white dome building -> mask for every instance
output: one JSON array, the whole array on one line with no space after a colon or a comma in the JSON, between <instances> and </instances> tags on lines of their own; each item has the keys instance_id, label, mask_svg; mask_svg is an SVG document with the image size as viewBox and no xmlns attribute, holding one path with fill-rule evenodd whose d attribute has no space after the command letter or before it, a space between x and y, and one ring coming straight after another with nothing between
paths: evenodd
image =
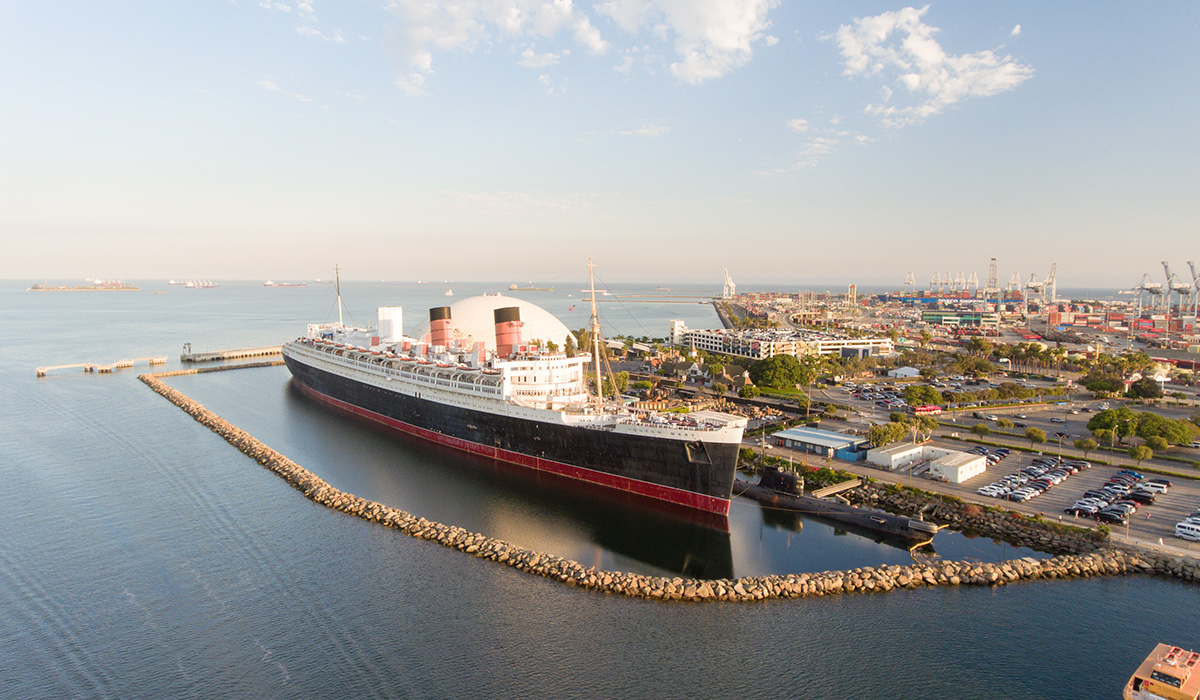
<instances>
[{"instance_id":1,"label":"white dome building","mask_svg":"<svg viewBox=\"0 0 1200 700\"><path fill-rule=\"evenodd\" d=\"M530 302L511 297L486 295L462 299L450 305L453 337L458 339L461 346L470 348L476 342L483 341L489 351L494 351L496 347L494 311L501 308L517 307L523 324L521 335L523 345L535 341L556 343L560 350L564 348L567 337L571 332L560 320L542 308ZM420 340L432 330L426 309L423 320L416 326L411 335L415 339Z\"/></svg>"}]
</instances>

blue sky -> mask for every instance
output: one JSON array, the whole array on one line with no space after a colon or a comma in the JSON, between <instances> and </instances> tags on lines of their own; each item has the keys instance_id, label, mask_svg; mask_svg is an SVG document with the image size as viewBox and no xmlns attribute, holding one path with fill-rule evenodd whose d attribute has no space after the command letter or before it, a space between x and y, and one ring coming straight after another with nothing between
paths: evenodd
<instances>
[{"instance_id":1,"label":"blue sky","mask_svg":"<svg viewBox=\"0 0 1200 700\"><path fill-rule=\"evenodd\" d=\"M987 275L989 257L998 258L1000 280L1045 273L1057 261L1059 287L1133 286L1145 271L1162 278L1162 259L1187 277L1185 261L1200 256L1200 52L1195 48L1199 3L799 3L782 0L428 1L0 2L0 240L0 276L13 278L156 277L235 279L328 277L335 262L353 279L545 280L584 270L590 254L609 281L718 281L723 267L739 282L794 286L901 283L909 271L923 284L936 272Z\"/></svg>"}]
</instances>

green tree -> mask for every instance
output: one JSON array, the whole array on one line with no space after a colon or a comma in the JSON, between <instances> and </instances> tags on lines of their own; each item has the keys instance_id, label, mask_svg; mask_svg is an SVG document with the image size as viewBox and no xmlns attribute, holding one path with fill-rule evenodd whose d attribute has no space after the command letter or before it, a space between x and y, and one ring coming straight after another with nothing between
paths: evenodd
<instances>
[{"instance_id":1,"label":"green tree","mask_svg":"<svg viewBox=\"0 0 1200 700\"><path fill-rule=\"evenodd\" d=\"M1035 427L1027 427L1024 433L1026 439L1030 440L1031 448L1036 444L1041 444L1046 442L1046 435L1044 431Z\"/></svg>"},{"instance_id":2,"label":"green tree","mask_svg":"<svg viewBox=\"0 0 1200 700\"><path fill-rule=\"evenodd\" d=\"M761 394L761 390L758 387L751 384L746 384L738 391L738 395L743 398L753 398L757 397Z\"/></svg>"},{"instance_id":3,"label":"green tree","mask_svg":"<svg viewBox=\"0 0 1200 700\"><path fill-rule=\"evenodd\" d=\"M1092 431L1093 436L1098 443L1109 443L1111 446L1115 441L1116 434L1112 429L1100 428Z\"/></svg>"},{"instance_id":4,"label":"green tree","mask_svg":"<svg viewBox=\"0 0 1200 700\"><path fill-rule=\"evenodd\" d=\"M1159 452L1167 449L1168 445L1167 440L1160 436L1152 436L1146 439L1146 447L1148 447L1155 452Z\"/></svg>"},{"instance_id":5,"label":"green tree","mask_svg":"<svg viewBox=\"0 0 1200 700\"><path fill-rule=\"evenodd\" d=\"M910 406L932 405L937 405L941 404L943 398L940 392L933 387L926 385L909 385L904 388L901 395Z\"/></svg>"},{"instance_id":6,"label":"green tree","mask_svg":"<svg viewBox=\"0 0 1200 700\"><path fill-rule=\"evenodd\" d=\"M1128 454L1130 458L1136 460L1137 465L1140 467L1141 462L1145 460L1150 459L1155 455L1152 449L1146 446L1136 446L1136 445L1129 448Z\"/></svg>"},{"instance_id":7,"label":"green tree","mask_svg":"<svg viewBox=\"0 0 1200 700\"><path fill-rule=\"evenodd\" d=\"M1114 430L1119 441L1134 435L1139 421L1139 414L1126 406L1122 406L1116 409L1109 409L1101 411L1093 416L1087 423L1087 429L1093 432L1099 429L1105 429Z\"/></svg>"},{"instance_id":8,"label":"green tree","mask_svg":"<svg viewBox=\"0 0 1200 700\"><path fill-rule=\"evenodd\" d=\"M1139 412L1137 416L1137 421L1135 432L1137 436L1147 440L1151 437L1163 437L1167 443L1177 445L1190 443L1198 432L1193 424L1185 420L1175 420L1150 412Z\"/></svg>"},{"instance_id":9,"label":"green tree","mask_svg":"<svg viewBox=\"0 0 1200 700\"><path fill-rule=\"evenodd\" d=\"M633 389L641 391L649 390L653 388L653 383L647 380L639 380L633 383Z\"/></svg>"},{"instance_id":10,"label":"green tree","mask_svg":"<svg viewBox=\"0 0 1200 700\"><path fill-rule=\"evenodd\" d=\"M1158 399L1163 397L1163 391L1161 386L1157 381L1150 377L1144 377L1131 384L1126 394L1132 398Z\"/></svg>"},{"instance_id":11,"label":"green tree","mask_svg":"<svg viewBox=\"0 0 1200 700\"><path fill-rule=\"evenodd\" d=\"M798 376L798 383L805 385L805 395L811 405L811 385L825 368L826 364L821 355L806 355L798 360L799 371ZM808 407L806 404L806 419L808 416Z\"/></svg>"},{"instance_id":12,"label":"green tree","mask_svg":"<svg viewBox=\"0 0 1200 700\"><path fill-rule=\"evenodd\" d=\"M758 386L779 389L793 388L801 383L801 364L793 355L782 354L766 359L753 362L748 369L752 381Z\"/></svg>"},{"instance_id":13,"label":"green tree","mask_svg":"<svg viewBox=\"0 0 1200 700\"><path fill-rule=\"evenodd\" d=\"M907 431L905 425L898 423L887 423L883 424L873 425L868 428L868 440L873 446L877 447L893 443L903 439Z\"/></svg>"},{"instance_id":14,"label":"green tree","mask_svg":"<svg viewBox=\"0 0 1200 700\"><path fill-rule=\"evenodd\" d=\"M1005 429L1009 429L1014 427L1014 423L1010 419L1004 418L999 418L997 421L997 427Z\"/></svg>"},{"instance_id":15,"label":"green tree","mask_svg":"<svg viewBox=\"0 0 1200 700\"><path fill-rule=\"evenodd\" d=\"M985 424L978 424L971 426L970 431L982 438L992 433L990 427Z\"/></svg>"},{"instance_id":16,"label":"green tree","mask_svg":"<svg viewBox=\"0 0 1200 700\"><path fill-rule=\"evenodd\" d=\"M966 351L972 355L981 358L986 358L990 356L995 346L985 338L981 336L974 336L966 342L965 347Z\"/></svg>"},{"instance_id":17,"label":"green tree","mask_svg":"<svg viewBox=\"0 0 1200 700\"><path fill-rule=\"evenodd\" d=\"M934 433L940 426L939 422L935 417L927 415L917 416L914 421L910 421L911 430L914 432L914 439L919 438L922 442L931 438Z\"/></svg>"},{"instance_id":18,"label":"green tree","mask_svg":"<svg viewBox=\"0 0 1200 700\"><path fill-rule=\"evenodd\" d=\"M1098 444L1096 440L1089 438L1079 438L1074 441L1074 447L1083 453L1086 460L1089 453L1097 448Z\"/></svg>"}]
</instances>

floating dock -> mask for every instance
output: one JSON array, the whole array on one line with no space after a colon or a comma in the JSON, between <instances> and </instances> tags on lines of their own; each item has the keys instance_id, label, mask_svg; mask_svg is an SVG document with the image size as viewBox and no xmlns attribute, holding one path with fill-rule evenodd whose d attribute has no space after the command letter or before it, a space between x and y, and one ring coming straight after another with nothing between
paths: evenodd
<instances>
[{"instance_id":1,"label":"floating dock","mask_svg":"<svg viewBox=\"0 0 1200 700\"><path fill-rule=\"evenodd\" d=\"M190 352L190 344L185 347L184 351L180 356L180 361L195 363L272 356L281 354L281 346L275 346L206 352Z\"/></svg>"},{"instance_id":2,"label":"floating dock","mask_svg":"<svg viewBox=\"0 0 1200 700\"><path fill-rule=\"evenodd\" d=\"M52 366L37 367L35 371L38 377L45 377L49 371L82 368L85 372L110 373L116 369L132 368L136 363L143 362L152 365L165 364L167 360L166 356L157 357L126 359L109 364L83 363L67 364Z\"/></svg>"}]
</instances>

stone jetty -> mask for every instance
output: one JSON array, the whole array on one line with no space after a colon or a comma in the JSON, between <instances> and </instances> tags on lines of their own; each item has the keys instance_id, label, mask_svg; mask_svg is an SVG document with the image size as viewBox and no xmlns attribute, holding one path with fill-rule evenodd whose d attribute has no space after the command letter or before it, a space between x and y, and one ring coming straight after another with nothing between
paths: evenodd
<instances>
[{"instance_id":1,"label":"stone jetty","mask_svg":"<svg viewBox=\"0 0 1200 700\"><path fill-rule=\"evenodd\" d=\"M848 593L872 593L940 586L995 586L1040 579L1070 579L1129 574L1152 574L1195 582L1200 581L1200 568L1196 561L1128 548L1101 549L1098 543L1061 534L1029 544L1045 551L1066 552L1045 560L1026 558L996 563L956 562L944 561L856 568L852 570L712 580L650 576L597 569L572 560L524 548L458 527L441 524L340 490L160 380L172 376L281 364L275 361L140 375L141 381L314 502L331 509L397 530L401 532L570 586L617 595L664 601L755 601L786 598L807 598ZM974 524L996 521L996 528L1013 527L1003 516L988 515ZM889 495L868 489L866 499L878 502Z\"/></svg>"}]
</instances>

